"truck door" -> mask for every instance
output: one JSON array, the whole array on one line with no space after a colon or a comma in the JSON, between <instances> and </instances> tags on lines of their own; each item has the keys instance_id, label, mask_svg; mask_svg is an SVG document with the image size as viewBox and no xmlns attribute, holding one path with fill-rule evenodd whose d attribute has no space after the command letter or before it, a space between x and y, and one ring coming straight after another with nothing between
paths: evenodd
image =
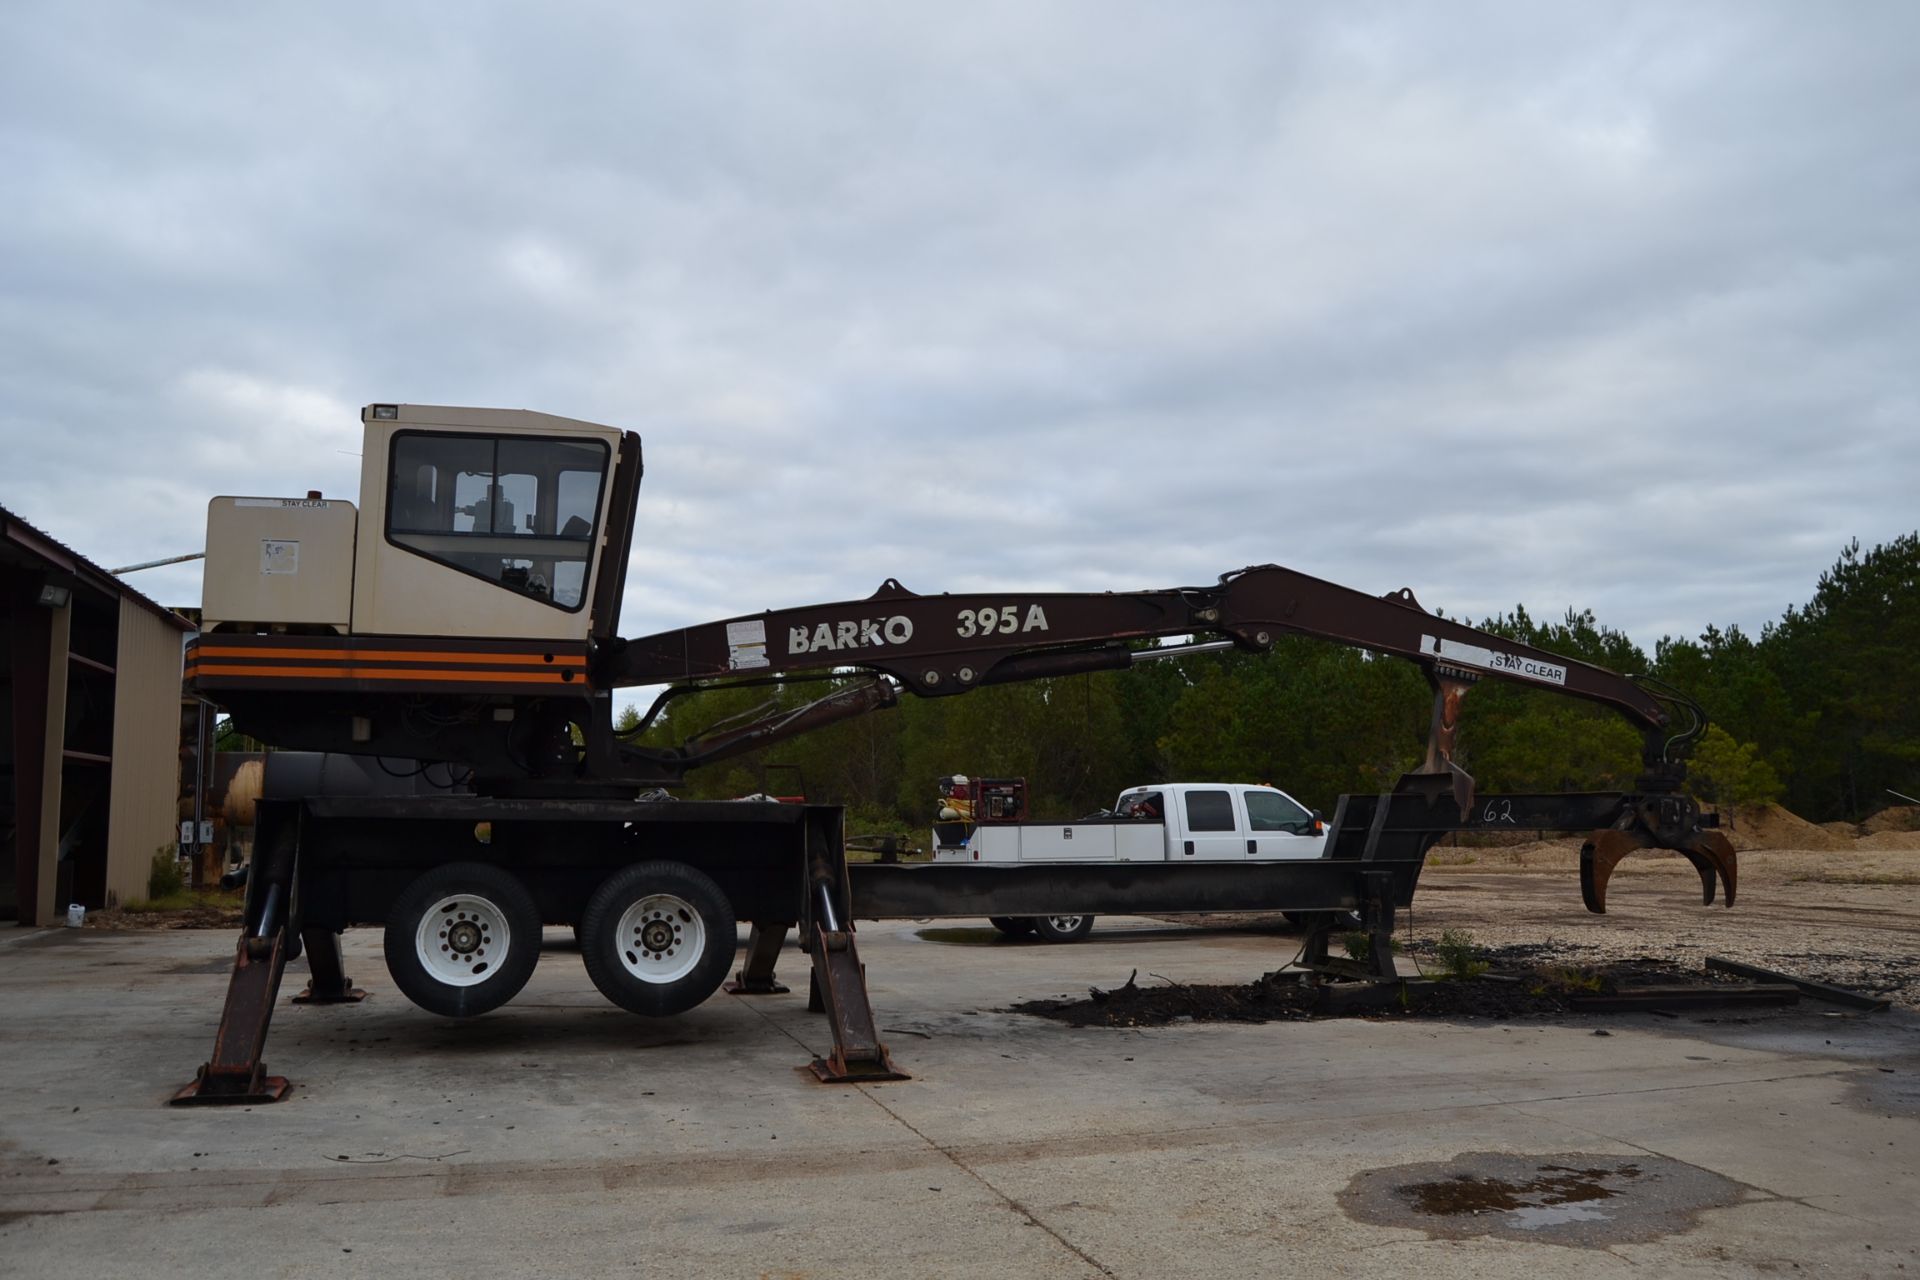
<instances>
[{"instance_id":1,"label":"truck door","mask_svg":"<svg viewBox=\"0 0 1920 1280\"><path fill-rule=\"evenodd\" d=\"M1319 858L1324 851L1324 835L1314 829L1317 825L1310 812L1286 795L1274 790L1250 787L1243 792L1243 802L1248 820L1246 839L1247 856L1262 858Z\"/></svg>"},{"instance_id":2,"label":"truck door","mask_svg":"<svg viewBox=\"0 0 1920 1280\"><path fill-rule=\"evenodd\" d=\"M1177 860L1224 860L1245 859L1247 855L1232 791L1224 788L1190 788L1180 794L1182 843L1176 854Z\"/></svg>"}]
</instances>

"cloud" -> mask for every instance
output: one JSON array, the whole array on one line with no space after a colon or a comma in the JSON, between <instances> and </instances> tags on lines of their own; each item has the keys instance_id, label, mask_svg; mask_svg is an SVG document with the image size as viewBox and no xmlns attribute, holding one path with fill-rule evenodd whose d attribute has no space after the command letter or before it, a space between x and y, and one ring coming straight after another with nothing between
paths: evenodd
<instances>
[{"instance_id":1,"label":"cloud","mask_svg":"<svg viewBox=\"0 0 1920 1280\"><path fill-rule=\"evenodd\" d=\"M1404 587L1456 615L1590 606L1643 642L1733 621L1753 628L1805 595L1848 537L1883 540L1914 528L1920 400L1915 374L1920 10L1858 5L1841 24L1790 5L1608 6L976 6L934 14L877 6L741 8L339 6L306 10L21 3L0 20L0 154L14 180L0 216L0 499L97 558L118 564L196 548L211 494L355 491L358 404L380 400L538 408L640 430L649 456L624 626L632 634L772 606L863 596L890 575L918 590L1157 588L1269 559L1370 591ZM140 578L161 599L194 599L191 567Z\"/></svg>"}]
</instances>

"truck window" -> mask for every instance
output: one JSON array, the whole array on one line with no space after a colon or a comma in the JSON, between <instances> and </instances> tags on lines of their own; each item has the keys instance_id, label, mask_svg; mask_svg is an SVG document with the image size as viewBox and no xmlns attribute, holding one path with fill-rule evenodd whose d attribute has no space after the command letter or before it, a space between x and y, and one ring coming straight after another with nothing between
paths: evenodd
<instances>
[{"instance_id":1,"label":"truck window","mask_svg":"<svg viewBox=\"0 0 1920 1280\"><path fill-rule=\"evenodd\" d=\"M1304 808L1281 794L1249 789L1244 794L1251 831L1289 832L1298 834L1311 829L1312 815Z\"/></svg>"},{"instance_id":2,"label":"truck window","mask_svg":"<svg viewBox=\"0 0 1920 1280\"><path fill-rule=\"evenodd\" d=\"M569 611L581 609L597 531L600 496L609 458L609 447L601 441L402 432L393 437L385 530L391 543L518 593Z\"/></svg>"},{"instance_id":3,"label":"truck window","mask_svg":"<svg viewBox=\"0 0 1920 1280\"><path fill-rule=\"evenodd\" d=\"M1224 790L1206 790L1186 792L1187 829L1192 832L1234 831L1236 825L1230 793Z\"/></svg>"}]
</instances>

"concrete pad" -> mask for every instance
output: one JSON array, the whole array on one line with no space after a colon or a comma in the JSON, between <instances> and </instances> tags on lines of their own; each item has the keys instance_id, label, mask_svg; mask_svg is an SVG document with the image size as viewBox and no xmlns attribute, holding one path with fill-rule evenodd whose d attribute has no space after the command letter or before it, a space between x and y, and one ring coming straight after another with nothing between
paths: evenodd
<instances>
[{"instance_id":1,"label":"concrete pad","mask_svg":"<svg viewBox=\"0 0 1920 1280\"><path fill-rule=\"evenodd\" d=\"M405 1267L425 1274L1122 1275L1374 1274L1404 1264L1426 1275L1726 1274L1838 1268L1846 1274L1920 1274L1920 1121L1906 1102L1920 1064L1920 1021L1902 1013L1825 1018L1817 1007L1730 1022L1629 1017L1550 1024L1331 1021L1081 1030L1004 1011L1011 1002L1139 981L1242 981L1286 961L1297 942L1283 936L1207 934L1145 922L1104 921L1088 942L1065 947L929 943L909 924L866 925L859 937L883 1034L912 1081L855 1087L817 1084L803 1064L829 1047L823 1018L804 1012L804 958L782 959L793 996L715 998L683 1018L649 1023L606 1006L571 949L550 948L522 998L484 1019L451 1023L411 1008L386 978L375 930L348 935L348 973L374 995L360 1006L286 1006L304 973L291 971L266 1058L296 1084L287 1102L249 1109L171 1109L161 1104L208 1054L234 940L226 934L48 931L0 953L0 1269L24 1275L390 1275ZM1570 1246L1356 1220L1339 1199L1351 1182L1477 1152L1667 1158L1738 1184L1737 1198L1653 1239Z\"/></svg>"}]
</instances>

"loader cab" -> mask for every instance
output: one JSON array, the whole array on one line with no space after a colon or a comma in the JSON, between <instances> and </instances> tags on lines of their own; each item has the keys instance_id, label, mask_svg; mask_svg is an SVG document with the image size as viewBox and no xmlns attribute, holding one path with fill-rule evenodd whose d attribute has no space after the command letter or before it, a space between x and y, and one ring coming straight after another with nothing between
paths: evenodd
<instances>
[{"instance_id":1,"label":"loader cab","mask_svg":"<svg viewBox=\"0 0 1920 1280\"><path fill-rule=\"evenodd\" d=\"M364 410L361 528L356 542L351 631L357 635L502 637L582 641L615 629L640 466L638 437L610 427L532 412L405 405L371 405Z\"/></svg>"},{"instance_id":2,"label":"loader cab","mask_svg":"<svg viewBox=\"0 0 1920 1280\"><path fill-rule=\"evenodd\" d=\"M615 636L642 465L639 436L598 424L526 411L372 404L364 409L360 506L312 491L305 498L217 497L209 503L202 627L208 632L584 641Z\"/></svg>"}]
</instances>

